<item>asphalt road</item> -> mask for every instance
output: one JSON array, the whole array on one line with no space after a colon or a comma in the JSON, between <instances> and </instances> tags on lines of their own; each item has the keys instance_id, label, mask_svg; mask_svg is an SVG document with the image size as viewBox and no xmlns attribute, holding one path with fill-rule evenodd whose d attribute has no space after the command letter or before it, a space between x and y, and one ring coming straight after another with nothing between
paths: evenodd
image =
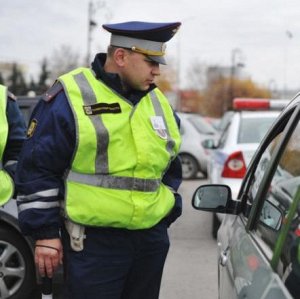
<instances>
[{"instance_id":1,"label":"asphalt road","mask_svg":"<svg viewBox=\"0 0 300 299\"><path fill-rule=\"evenodd\" d=\"M198 186L207 182L206 180L185 180L180 187L180 192L183 197L183 214L170 228L169 233L171 244L164 271L160 295L160 299L201 299L199 298L213 299L218 297L217 282L217 245L211 234L212 214L205 212L194 210L191 205L191 199L194 192Z\"/></svg>"}]
</instances>

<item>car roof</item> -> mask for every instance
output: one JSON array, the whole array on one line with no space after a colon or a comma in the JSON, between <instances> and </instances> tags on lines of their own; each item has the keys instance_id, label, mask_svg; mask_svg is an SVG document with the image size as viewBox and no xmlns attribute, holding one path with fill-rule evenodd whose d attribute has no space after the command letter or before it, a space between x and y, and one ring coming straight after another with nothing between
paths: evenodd
<instances>
[{"instance_id":1,"label":"car roof","mask_svg":"<svg viewBox=\"0 0 300 299\"><path fill-rule=\"evenodd\" d=\"M272 117L277 117L280 113L280 111L268 110L266 111L241 111L238 113L241 117L246 118L255 118Z\"/></svg>"}]
</instances>

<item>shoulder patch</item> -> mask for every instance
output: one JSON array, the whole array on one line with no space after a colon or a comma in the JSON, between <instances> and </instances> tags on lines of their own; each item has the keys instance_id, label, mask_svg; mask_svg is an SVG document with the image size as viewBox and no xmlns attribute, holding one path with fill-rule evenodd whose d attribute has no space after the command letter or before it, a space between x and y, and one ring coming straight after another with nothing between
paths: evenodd
<instances>
[{"instance_id":1,"label":"shoulder patch","mask_svg":"<svg viewBox=\"0 0 300 299\"><path fill-rule=\"evenodd\" d=\"M7 93L8 98L10 98L12 100L16 101L17 99L17 98L14 94L9 91Z\"/></svg>"},{"instance_id":2,"label":"shoulder patch","mask_svg":"<svg viewBox=\"0 0 300 299\"><path fill-rule=\"evenodd\" d=\"M63 90L63 87L61 83L57 81L42 95L42 99L47 102L49 102L54 99L57 94L62 90Z\"/></svg>"},{"instance_id":3,"label":"shoulder patch","mask_svg":"<svg viewBox=\"0 0 300 299\"><path fill-rule=\"evenodd\" d=\"M37 125L37 121L36 119L32 119L28 128L27 132L26 136L27 134L27 138L31 138L33 135L36 129Z\"/></svg>"}]
</instances>

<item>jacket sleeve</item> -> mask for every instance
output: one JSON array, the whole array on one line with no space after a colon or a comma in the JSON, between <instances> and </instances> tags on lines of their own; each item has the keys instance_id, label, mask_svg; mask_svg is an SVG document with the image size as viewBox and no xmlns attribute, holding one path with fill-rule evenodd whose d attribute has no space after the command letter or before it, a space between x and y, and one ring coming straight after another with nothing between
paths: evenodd
<instances>
[{"instance_id":1,"label":"jacket sleeve","mask_svg":"<svg viewBox=\"0 0 300 299\"><path fill-rule=\"evenodd\" d=\"M19 222L21 230L25 235L29 235L36 239L49 239L59 237L59 231L61 226L60 207L64 192L63 176L67 168L70 168L70 161L73 154L75 139L75 129L73 116L65 95L62 90L50 101L41 100L35 108L31 117L26 139L23 146L19 159L16 176L16 186L18 191L17 202L19 214Z\"/></svg>"},{"instance_id":2,"label":"jacket sleeve","mask_svg":"<svg viewBox=\"0 0 300 299\"><path fill-rule=\"evenodd\" d=\"M179 187L182 182L182 168L180 158L177 156L171 163L168 169L164 175L162 181L165 185L166 185L173 191L175 199L175 203L173 208L169 215L168 214L167 218L168 225L171 225L182 213L182 198L180 194L178 192ZM174 111L174 116L178 125L179 129L180 127L180 120L176 113Z\"/></svg>"},{"instance_id":3,"label":"jacket sleeve","mask_svg":"<svg viewBox=\"0 0 300 299\"><path fill-rule=\"evenodd\" d=\"M26 130L25 122L18 106L17 101L13 99L9 95L7 103L7 108L6 112L8 124L8 137L3 157L4 167L7 172L13 177L15 173L19 154L24 141L25 140Z\"/></svg>"}]
</instances>

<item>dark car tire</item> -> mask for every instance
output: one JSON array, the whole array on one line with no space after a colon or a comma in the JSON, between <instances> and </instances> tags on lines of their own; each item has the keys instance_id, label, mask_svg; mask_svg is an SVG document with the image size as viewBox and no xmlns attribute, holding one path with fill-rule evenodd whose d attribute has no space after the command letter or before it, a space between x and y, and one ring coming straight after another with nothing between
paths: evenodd
<instances>
[{"instance_id":1,"label":"dark car tire","mask_svg":"<svg viewBox=\"0 0 300 299\"><path fill-rule=\"evenodd\" d=\"M193 179L197 177L197 175L199 168L198 164L195 158L190 155L186 154L179 154L182 166L182 175L183 179Z\"/></svg>"},{"instance_id":2,"label":"dark car tire","mask_svg":"<svg viewBox=\"0 0 300 299\"><path fill-rule=\"evenodd\" d=\"M32 253L27 243L20 234L11 228L4 226L0 227L0 274L3 285L6 285L6 290L0 288L1 298L18 299L29 299L32 292L36 285L36 278L35 267Z\"/></svg>"},{"instance_id":3,"label":"dark car tire","mask_svg":"<svg viewBox=\"0 0 300 299\"><path fill-rule=\"evenodd\" d=\"M217 239L217 233L221 224L221 223L216 214L217 213L213 213L212 226L212 235L214 239Z\"/></svg>"}]
</instances>

